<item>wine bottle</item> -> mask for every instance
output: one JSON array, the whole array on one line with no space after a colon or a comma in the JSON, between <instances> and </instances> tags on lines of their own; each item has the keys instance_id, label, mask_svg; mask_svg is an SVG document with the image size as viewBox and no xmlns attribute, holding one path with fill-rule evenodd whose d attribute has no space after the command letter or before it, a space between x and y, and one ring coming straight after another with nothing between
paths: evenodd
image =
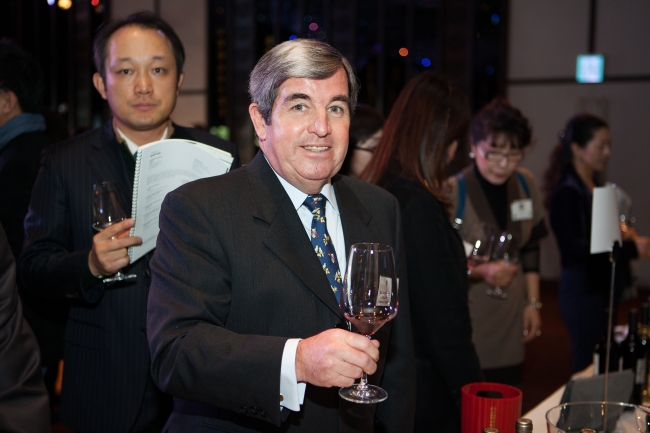
<instances>
[{"instance_id":1,"label":"wine bottle","mask_svg":"<svg viewBox=\"0 0 650 433\"><path fill-rule=\"evenodd\" d=\"M599 343L595 347L593 355L594 369L594 376L604 374L606 362L606 343L607 339L605 334ZM614 372L619 370L620 346L612 337L610 352L609 372Z\"/></svg>"},{"instance_id":2,"label":"wine bottle","mask_svg":"<svg viewBox=\"0 0 650 433\"><path fill-rule=\"evenodd\" d=\"M500 433L498 429L492 427L488 427L484 429L483 428L483 433Z\"/></svg>"},{"instance_id":3,"label":"wine bottle","mask_svg":"<svg viewBox=\"0 0 650 433\"><path fill-rule=\"evenodd\" d=\"M649 349L650 345L650 306L647 302L642 304L641 315L641 325L639 329L639 342L644 348L645 355L644 357L645 373L642 387L640 400L642 405L650 405L649 379L648 376L649 371L648 368L648 362L650 357L650 353Z\"/></svg>"},{"instance_id":4,"label":"wine bottle","mask_svg":"<svg viewBox=\"0 0 650 433\"><path fill-rule=\"evenodd\" d=\"M645 347L640 344L638 338L638 310L633 308L629 313L628 335L626 339L623 343L622 355L623 361L623 369L632 369L634 376L634 386L632 398L632 403L637 404L640 402L641 391L644 381L646 368L645 365Z\"/></svg>"},{"instance_id":5,"label":"wine bottle","mask_svg":"<svg viewBox=\"0 0 650 433\"><path fill-rule=\"evenodd\" d=\"M533 432L533 425L532 420L525 418L520 418L516 420L515 429L515 433L528 433Z\"/></svg>"}]
</instances>

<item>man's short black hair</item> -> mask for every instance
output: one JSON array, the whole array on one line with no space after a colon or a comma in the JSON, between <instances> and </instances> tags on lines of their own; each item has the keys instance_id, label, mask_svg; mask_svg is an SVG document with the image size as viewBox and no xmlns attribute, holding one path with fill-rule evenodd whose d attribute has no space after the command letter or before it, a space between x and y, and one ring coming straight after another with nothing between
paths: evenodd
<instances>
[{"instance_id":1,"label":"man's short black hair","mask_svg":"<svg viewBox=\"0 0 650 433\"><path fill-rule=\"evenodd\" d=\"M185 57L184 48L180 39L170 25L155 14L151 12L144 11L130 15L123 19L109 21L100 26L94 40L93 49L93 59L97 70L104 80L106 78L105 67L105 62L108 56L107 47L109 39L115 32L124 27L133 25L142 28L155 30L161 32L170 41L175 59L178 74L182 73Z\"/></svg>"},{"instance_id":2,"label":"man's short black hair","mask_svg":"<svg viewBox=\"0 0 650 433\"><path fill-rule=\"evenodd\" d=\"M20 107L23 112L38 113L42 110L43 80L43 72L40 66L31 55L16 45L10 39L2 39L0 42L0 89L5 90L10 90L16 94Z\"/></svg>"}]
</instances>

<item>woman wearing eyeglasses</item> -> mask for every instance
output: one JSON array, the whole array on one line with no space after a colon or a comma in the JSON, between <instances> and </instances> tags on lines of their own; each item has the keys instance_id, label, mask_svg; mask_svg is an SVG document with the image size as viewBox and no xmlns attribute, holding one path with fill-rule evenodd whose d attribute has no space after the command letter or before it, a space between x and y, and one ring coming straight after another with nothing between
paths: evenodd
<instances>
[{"instance_id":1,"label":"woman wearing eyeglasses","mask_svg":"<svg viewBox=\"0 0 650 433\"><path fill-rule=\"evenodd\" d=\"M539 240L547 234L541 195L535 179L529 171L518 166L524 155L524 148L531 143L531 128L527 119L504 99L495 99L483 108L473 119L470 131L472 164L447 181L447 192L452 203L451 219L470 251L475 240L471 237L473 228L483 222L495 228L496 237L511 235L519 257L519 264L510 264L505 260L496 260L477 265L470 272L469 307L473 331L473 339L484 375L488 381L520 386L523 370L524 344L541 335L539 276ZM495 290L503 294L495 297Z\"/></svg>"},{"instance_id":2,"label":"woman wearing eyeglasses","mask_svg":"<svg viewBox=\"0 0 650 433\"><path fill-rule=\"evenodd\" d=\"M415 432L430 432L433 419L438 430L452 433L460 431L460 414L461 386L482 380L479 363L471 338L472 333L467 302L467 262L461 239L449 222L446 210L446 200L439 186L449 174L446 169L455 149L468 133L470 116L467 98L450 88L448 82L432 71L425 71L410 80L400 93L385 124L383 135L362 178L385 188L397 198L400 204L407 264L410 307L416 354L417 395L415 413Z\"/></svg>"}]
</instances>

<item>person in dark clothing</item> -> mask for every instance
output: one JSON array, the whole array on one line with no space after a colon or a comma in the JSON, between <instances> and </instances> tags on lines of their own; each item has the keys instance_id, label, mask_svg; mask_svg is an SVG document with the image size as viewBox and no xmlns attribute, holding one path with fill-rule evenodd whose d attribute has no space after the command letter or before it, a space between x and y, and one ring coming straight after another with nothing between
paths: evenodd
<instances>
[{"instance_id":1,"label":"person in dark clothing","mask_svg":"<svg viewBox=\"0 0 650 433\"><path fill-rule=\"evenodd\" d=\"M43 73L37 62L26 52L8 40L4 39L0 41L0 222L5 228L10 247L16 260L22 249L24 236L23 223L28 207L32 188L38 172L41 152L50 142L45 132L46 126L44 118L40 113L42 103L43 81Z\"/></svg>"},{"instance_id":2,"label":"person in dark clothing","mask_svg":"<svg viewBox=\"0 0 650 433\"><path fill-rule=\"evenodd\" d=\"M607 123L598 117L587 114L580 114L569 120L550 158L550 163L545 175L545 203L549 211L550 222L560 250L562 268L559 285L558 301L561 317L569 332L571 344L572 366L574 372L581 371L591 364L594 348L606 332L611 270L608 253L590 254L590 242L592 211L592 196L594 187L600 186L599 174L605 169L610 153L611 139ZM648 256L648 238L639 235L633 230L624 233L623 243L615 277L615 293L619 296L625 283L625 273L619 270L629 266L629 261L640 256ZM584 320L585 316L594 320Z\"/></svg>"},{"instance_id":3,"label":"person in dark clothing","mask_svg":"<svg viewBox=\"0 0 650 433\"><path fill-rule=\"evenodd\" d=\"M23 247L24 235L23 223L27 212L33 186L37 176L42 152L50 143L49 133L46 129L48 122L41 113L43 85L43 75L40 65L26 52L8 40L1 40L0 45L0 222L5 228L8 241L15 260L17 260ZM63 335L67 309L62 302L44 302L33 297L19 284L18 289L22 301L23 313L35 334L41 353L41 359L51 400L55 398L54 383L58 369L57 364L63 356Z\"/></svg>"},{"instance_id":4,"label":"person in dark clothing","mask_svg":"<svg viewBox=\"0 0 650 433\"><path fill-rule=\"evenodd\" d=\"M362 178L385 188L397 198L400 204L406 249L408 279L410 290L411 315L416 354L417 390L415 432L430 432L433 419L439 431L460 432L460 412L461 386L482 380L479 362L471 339L472 330L467 302L467 263L462 241L448 220L446 200L440 187L446 176L446 165L453 156L454 147L467 133L469 125L469 109L466 104L454 112L455 118L449 121L456 127L446 136L449 110L453 99L464 100L446 81L433 72L424 72L412 79L401 92L386 122L382 137Z\"/></svg>"},{"instance_id":5,"label":"person in dark clothing","mask_svg":"<svg viewBox=\"0 0 650 433\"><path fill-rule=\"evenodd\" d=\"M3 228L0 223L0 391L0 432L42 433L51 431L49 403L41 372L38 347L31 329L23 318L21 302L16 289L15 262Z\"/></svg>"},{"instance_id":6,"label":"person in dark clothing","mask_svg":"<svg viewBox=\"0 0 650 433\"><path fill-rule=\"evenodd\" d=\"M372 155L381 137L383 126L385 122L384 116L376 110L368 105L358 104L351 120L349 134L348 152L339 173L349 176L358 178L372 157Z\"/></svg>"},{"instance_id":7,"label":"person in dark clothing","mask_svg":"<svg viewBox=\"0 0 650 433\"><path fill-rule=\"evenodd\" d=\"M134 152L141 146L160 139L177 138L200 142L230 152L234 158L233 167L240 165L236 146L208 133L175 125L170 119L183 79L184 49L174 30L152 13L138 13L121 20L108 22L99 31L95 39L94 52L97 71L92 80L101 96L108 101L113 117L100 127L46 149L25 222L26 242L19 261L19 276L31 295L44 299L67 299L71 304L65 335L65 361L60 408L60 420L68 427L81 432L160 432L171 410L171 397L156 389L150 374L150 359L146 334L146 310L150 279L149 261L153 252L131 264L126 248L141 243L141 238L128 236L128 230L135 222L131 219L119 222L98 233L93 229L92 200L93 184L111 180L116 186L117 194L125 211L130 215L135 165ZM137 278L120 282L104 282L102 278L115 274L120 267Z\"/></svg>"}]
</instances>

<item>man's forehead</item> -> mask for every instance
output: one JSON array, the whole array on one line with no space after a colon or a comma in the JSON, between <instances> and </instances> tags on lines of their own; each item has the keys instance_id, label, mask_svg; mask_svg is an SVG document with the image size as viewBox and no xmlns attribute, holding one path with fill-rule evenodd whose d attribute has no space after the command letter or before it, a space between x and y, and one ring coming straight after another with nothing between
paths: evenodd
<instances>
[{"instance_id":1,"label":"man's forehead","mask_svg":"<svg viewBox=\"0 0 650 433\"><path fill-rule=\"evenodd\" d=\"M116 60L124 60L133 51L140 49L140 52L145 51L148 57L163 59L168 59L173 56L173 48L171 42L164 33L160 30L138 26L134 24L122 27L113 33L109 38L107 42L107 59Z\"/></svg>"},{"instance_id":2,"label":"man's forehead","mask_svg":"<svg viewBox=\"0 0 650 433\"><path fill-rule=\"evenodd\" d=\"M300 99L326 100L328 102L335 100L343 100L347 102L349 98L349 88L345 71L341 68L336 73L329 77L321 79L302 77L290 77L281 84L278 91L274 105L280 105L293 100Z\"/></svg>"}]
</instances>

